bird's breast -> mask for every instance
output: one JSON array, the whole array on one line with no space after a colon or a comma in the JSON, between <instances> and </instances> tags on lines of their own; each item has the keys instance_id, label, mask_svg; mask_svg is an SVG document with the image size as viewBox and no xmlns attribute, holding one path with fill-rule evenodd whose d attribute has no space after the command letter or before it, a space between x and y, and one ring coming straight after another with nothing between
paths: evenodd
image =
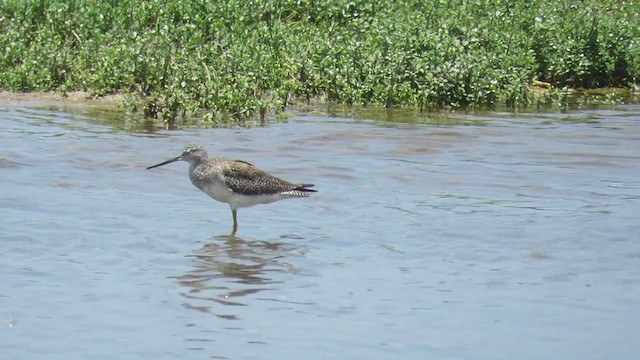
<instances>
[{"instance_id":1,"label":"bird's breast","mask_svg":"<svg viewBox=\"0 0 640 360\"><path fill-rule=\"evenodd\" d=\"M228 202L233 193L228 187L217 175L214 171L205 171L208 169L201 167L197 167L190 170L189 175L191 181L193 185L214 199L221 202Z\"/></svg>"},{"instance_id":2,"label":"bird's breast","mask_svg":"<svg viewBox=\"0 0 640 360\"><path fill-rule=\"evenodd\" d=\"M212 198L218 201L223 202L229 203L233 193L228 187L222 184L213 182L213 183L207 184L200 189L207 194Z\"/></svg>"}]
</instances>

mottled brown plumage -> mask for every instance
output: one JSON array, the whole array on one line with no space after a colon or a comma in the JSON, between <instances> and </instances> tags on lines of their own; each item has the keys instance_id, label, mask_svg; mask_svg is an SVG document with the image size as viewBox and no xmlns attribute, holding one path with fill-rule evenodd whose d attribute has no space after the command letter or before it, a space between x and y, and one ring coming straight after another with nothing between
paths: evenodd
<instances>
[{"instance_id":1,"label":"mottled brown plumage","mask_svg":"<svg viewBox=\"0 0 640 360\"><path fill-rule=\"evenodd\" d=\"M147 169L158 167L173 162L181 160L186 161L190 164L189 175L191 182L199 189L206 193L215 200L228 203L231 208L234 222L233 233L237 232L237 208L268 203L287 198L308 197L311 193L316 191L308 188L315 186L311 184L302 184L292 183L269 174L250 163L242 160L236 160L224 157L209 158L207 152L199 145L193 144L187 146L179 156L149 167Z\"/></svg>"}]
</instances>

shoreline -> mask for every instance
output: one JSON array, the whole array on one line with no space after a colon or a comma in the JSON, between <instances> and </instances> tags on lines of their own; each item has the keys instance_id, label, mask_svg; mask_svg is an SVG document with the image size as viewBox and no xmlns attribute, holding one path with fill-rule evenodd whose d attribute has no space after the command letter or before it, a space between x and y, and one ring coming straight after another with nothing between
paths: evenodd
<instances>
[{"instance_id":1,"label":"shoreline","mask_svg":"<svg viewBox=\"0 0 640 360\"><path fill-rule=\"evenodd\" d=\"M124 105L125 96L122 94L113 94L102 96L93 96L89 91L75 91L62 93L50 91L46 92L16 92L5 90L0 90L0 104L20 104L42 106L65 104L65 105L82 107L87 106L93 107L116 108L120 110L125 110Z\"/></svg>"},{"instance_id":2,"label":"shoreline","mask_svg":"<svg viewBox=\"0 0 640 360\"><path fill-rule=\"evenodd\" d=\"M49 91L36 91L26 92L6 90L0 90L0 105L51 106L60 106L77 109L90 108L128 112L136 112L133 107L140 104L131 104L128 110L126 103L126 94L119 93L97 96L88 91L71 91L67 92ZM544 87L537 83L531 84L528 90L530 94L539 95L547 94L556 98L555 102L560 101L561 92L566 91L565 95L572 99L571 103L585 105L613 105L616 101L618 105L629 104L640 104L640 85L636 84L632 89L609 87L590 89L580 88L563 90L552 87L544 82ZM320 100L312 101L311 108L322 104L327 105L344 106L350 108L361 108L380 107L384 109L384 105L351 105L329 102ZM291 99L291 103L286 107L290 109L305 107L302 103ZM514 111L533 110L540 107L534 104L521 108ZM395 106L391 108L403 109L412 108L423 111L414 106ZM562 109L561 104L547 104L552 108ZM462 110L466 107L450 108L447 110ZM477 108L486 110L486 106L480 106ZM438 112L437 108L430 111ZM583 99L577 102L576 99Z\"/></svg>"}]
</instances>

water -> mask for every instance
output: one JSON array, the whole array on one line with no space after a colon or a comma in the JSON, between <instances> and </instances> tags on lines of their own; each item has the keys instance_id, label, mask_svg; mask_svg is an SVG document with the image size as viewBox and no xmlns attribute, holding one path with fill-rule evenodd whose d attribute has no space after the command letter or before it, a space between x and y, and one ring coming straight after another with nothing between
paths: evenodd
<instances>
[{"instance_id":1,"label":"water","mask_svg":"<svg viewBox=\"0 0 640 360\"><path fill-rule=\"evenodd\" d=\"M640 296L640 106L567 113L450 115L450 126L430 126L428 117L419 121L350 119L336 116L302 115L257 128L197 129L158 133L128 132L106 120L108 116L126 121L126 115L15 104L0 105L0 206L3 226L0 235L0 358L7 359L443 359L630 359L640 357L640 308L637 304ZM258 166L289 180L316 183L317 196L239 210L238 237L228 237L232 223L228 205L213 201L190 184L185 162L147 171L145 167L175 155L189 142L201 142L209 151L255 162Z\"/></svg>"}]
</instances>

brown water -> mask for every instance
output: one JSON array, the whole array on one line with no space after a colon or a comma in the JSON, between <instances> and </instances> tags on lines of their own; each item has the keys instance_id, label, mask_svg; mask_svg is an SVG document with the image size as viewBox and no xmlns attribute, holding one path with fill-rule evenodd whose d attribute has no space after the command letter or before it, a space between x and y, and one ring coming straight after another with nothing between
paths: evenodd
<instances>
[{"instance_id":1,"label":"brown water","mask_svg":"<svg viewBox=\"0 0 640 360\"><path fill-rule=\"evenodd\" d=\"M257 128L197 129L154 133L121 130L135 128L126 114L0 104L0 205L2 220L0 235L0 359L11 359L474 359L630 359L639 357L640 291L640 106L569 113L410 115L343 117L305 114ZM230 238L231 216L227 205L213 201L190 185L185 162L150 171L144 168L174 155L190 142L202 143L213 153L249 160L285 179L315 183L319 193L314 197L239 210L239 236Z\"/></svg>"}]
</instances>

